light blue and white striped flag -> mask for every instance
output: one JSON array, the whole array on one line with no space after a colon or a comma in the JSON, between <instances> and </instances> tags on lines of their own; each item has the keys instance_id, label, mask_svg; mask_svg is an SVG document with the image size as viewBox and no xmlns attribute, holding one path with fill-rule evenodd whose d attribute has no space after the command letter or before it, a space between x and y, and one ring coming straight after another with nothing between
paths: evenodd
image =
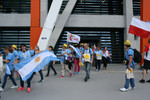
<instances>
[{"instance_id":1,"label":"light blue and white striped flag","mask_svg":"<svg viewBox=\"0 0 150 100\"><path fill-rule=\"evenodd\" d=\"M80 58L81 60L81 54L80 50L77 50L74 46L70 45L69 45L78 55Z\"/></svg>"},{"instance_id":2,"label":"light blue and white striped flag","mask_svg":"<svg viewBox=\"0 0 150 100\"><path fill-rule=\"evenodd\" d=\"M5 64L6 68L6 72L4 72L8 75L12 75L11 74L10 70L7 64Z\"/></svg>"},{"instance_id":3,"label":"light blue and white striped flag","mask_svg":"<svg viewBox=\"0 0 150 100\"><path fill-rule=\"evenodd\" d=\"M18 71L23 81L26 81L29 77L30 79L31 75L35 72L38 72L39 71L51 61L59 61L61 60L57 59L56 55L55 55L48 50L42 52L38 54L37 54L29 59L30 60L26 60L14 65L15 67Z\"/></svg>"}]
</instances>

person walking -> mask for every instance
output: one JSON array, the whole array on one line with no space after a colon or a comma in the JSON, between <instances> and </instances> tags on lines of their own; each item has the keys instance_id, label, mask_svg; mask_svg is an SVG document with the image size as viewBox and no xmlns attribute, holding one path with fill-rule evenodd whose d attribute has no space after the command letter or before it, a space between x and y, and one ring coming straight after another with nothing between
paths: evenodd
<instances>
[{"instance_id":1,"label":"person walking","mask_svg":"<svg viewBox=\"0 0 150 100\"><path fill-rule=\"evenodd\" d=\"M53 66L55 63L55 61L50 61L48 66L47 71L46 77L48 77L50 73L50 68L53 70L54 74L55 77L57 74L57 73L54 67ZM49 51L54 54L53 47L51 46L49 46Z\"/></svg>"},{"instance_id":2,"label":"person walking","mask_svg":"<svg viewBox=\"0 0 150 100\"><path fill-rule=\"evenodd\" d=\"M72 73L70 69L68 67L68 60L67 62L68 57L71 53L72 52L68 49L67 48L67 44L63 44L61 55L62 57L61 61L62 67L61 74L63 74L59 77L62 78L65 76L65 69L70 73L70 77L72 77Z\"/></svg>"},{"instance_id":3,"label":"person walking","mask_svg":"<svg viewBox=\"0 0 150 100\"><path fill-rule=\"evenodd\" d=\"M145 83L145 79L146 75L148 69L150 69L150 38L148 41L149 43L147 47L146 45L144 52L143 53L144 57L144 61L143 72L143 78L138 82L143 83ZM150 83L150 79L146 81L146 82Z\"/></svg>"},{"instance_id":4,"label":"person walking","mask_svg":"<svg viewBox=\"0 0 150 100\"><path fill-rule=\"evenodd\" d=\"M129 90L130 89L134 89L135 88L134 75L133 75L129 75L132 73L133 74L133 72L135 68L135 63L133 59L134 59L134 51L131 47L131 42L128 40L126 40L124 44L125 45L126 53L126 58L128 63L126 65L126 69L125 80L125 84L123 88L120 88L120 91L125 92ZM131 87L129 87L129 84L131 84Z\"/></svg>"},{"instance_id":5,"label":"person walking","mask_svg":"<svg viewBox=\"0 0 150 100\"><path fill-rule=\"evenodd\" d=\"M25 44L21 44L21 50L18 55L17 58L17 59L14 64L17 63L28 60L29 59L31 59L29 58L35 54L35 51L33 50L26 51L26 45ZM31 81L34 75L34 72L31 77L27 80L27 92L30 93L31 91L31 87L30 89L31 85ZM23 91L24 89L24 82L21 77L20 75L20 88L16 91Z\"/></svg>"},{"instance_id":6,"label":"person walking","mask_svg":"<svg viewBox=\"0 0 150 100\"><path fill-rule=\"evenodd\" d=\"M84 58L84 63L86 74L84 81L87 82L90 78L90 71L91 65L93 62L93 52L91 48L90 49L87 43L85 43L84 46L83 56Z\"/></svg>"},{"instance_id":7,"label":"person walking","mask_svg":"<svg viewBox=\"0 0 150 100\"><path fill-rule=\"evenodd\" d=\"M18 88L17 84L14 79L12 75L12 72L14 68L14 66L12 66L13 61L14 63L13 55L14 54L10 53L10 48L9 47L5 47L4 51L6 54L6 59L5 59L2 61L6 63L6 68L7 66L6 70L3 81L2 87L0 89L1 92L4 91L5 86L7 82L7 78L9 77L12 82L14 86L10 87L13 89Z\"/></svg>"},{"instance_id":8,"label":"person walking","mask_svg":"<svg viewBox=\"0 0 150 100\"><path fill-rule=\"evenodd\" d=\"M41 52L39 46L37 44L34 48L34 55ZM41 78L39 82L40 84L40 82L44 82L44 79L42 70L42 68L39 72Z\"/></svg>"},{"instance_id":9,"label":"person walking","mask_svg":"<svg viewBox=\"0 0 150 100\"><path fill-rule=\"evenodd\" d=\"M102 60L104 65L104 68L106 71L107 67L108 62L110 62L110 58L111 58L108 50L107 47L104 47Z\"/></svg>"},{"instance_id":10,"label":"person walking","mask_svg":"<svg viewBox=\"0 0 150 100\"><path fill-rule=\"evenodd\" d=\"M79 55L74 51L75 57L74 63L75 67L74 71L74 75L79 74L80 70L80 64L79 66L80 59ZM75 47L78 53L79 51L80 53L79 47L77 44Z\"/></svg>"},{"instance_id":11,"label":"person walking","mask_svg":"<svg viewBox=\"0 0 150 100\"><path fill-rule=\"evenodd\" d=\"M18 55L17 46L16 45L12 45L12 48L11 46L13 53L12 52L13 56L13 60L15 61L15 59L16 59ZM14 70L12 71L12 75L14 78L14 74L15 72L17 76L17 80L21 79L19 78L19 74L18 71L16 71L15 67Z\"/></svg>"},{"instance_id":12,"label":"person walking","mask_svg":"<svg viewBox=\"0 0 150 100\"><path fill-rule=\"evenodd\" d=\"M95 58L96 71L100 71L101 69L101 65L103 53L103 50L102 52L100 45L99 47L98 45L97 50L95 50L96 60Z\"/></svg>"}]
</instances>

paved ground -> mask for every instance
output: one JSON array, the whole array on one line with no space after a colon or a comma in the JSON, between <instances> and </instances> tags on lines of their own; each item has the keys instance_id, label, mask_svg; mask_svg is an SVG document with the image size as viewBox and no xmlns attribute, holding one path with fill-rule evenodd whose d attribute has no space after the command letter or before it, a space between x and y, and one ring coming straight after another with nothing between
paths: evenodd
<instances>
[{"instance_id":1,"label":"paved ground","mask_svg":"<svg viewBox=\"0 0 150 100\"><path fill-rule=\"evenodd\" d=\"M54 65L57 69L59 74L57 76L53 76L51 72L51 77L45 78L45 82L41 83L37 83L40 78L38 72L37 74L34 78L32 82L32 89L31 93L27 93L26 91L18 92L14 89L10 89L11 85L10 80L9 80L4 92L2 94L2 100L149 100L150 96L150 84L146 83L145 84L141 84L138 82L142 75L140 70L136 69L135 74L136 88L135 90L131 90L125 93L119 92L119 88L124 85L124 68L126 68L122 65L109 65L108 69L107 71L95 72L95 68L92 68L91 74L91 78L86 84L83 80L85 75L83 68L83 66L80 75L77 75L70 78L68 73L64 79L59 79L60 73L60 65ZM46 71L44 71L45 75Z\"/></svg>"}]
</instances>

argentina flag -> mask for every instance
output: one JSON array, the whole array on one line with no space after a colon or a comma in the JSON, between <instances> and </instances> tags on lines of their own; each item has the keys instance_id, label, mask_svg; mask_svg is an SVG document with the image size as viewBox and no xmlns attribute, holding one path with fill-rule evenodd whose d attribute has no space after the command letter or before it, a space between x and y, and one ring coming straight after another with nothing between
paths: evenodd
<instances>
[{"instance_id":1,"label":"argentina flag","mask_svg":"<svg viewBox=\"0 0 150 100\"><path fill-rule=\"evenodd\" d=\"M81 59L81 53L78 48L77 50L74 46L70 45L69 45L77 54Z\"/></svg>"},{"instance_id":2,"label":"argentina flag","mask_svg":"<svg viewBox=\"0 0 150 100\"><path fill-rule=\"evenodd\" d=\"M11 73L9 68L7 64L5 65L6 67L6 72L4 72L8 75L11 75Z\"/></svg>"},{"instance_id":3,"label":"argentina flag","mask_svg":"<svg viewBox=\"0 0 150 100\"><path fill-rule=\"evenodd\" d=\"M38 54L36 54L36 55L32 57L28 60L23 61L14 65L17 70L19 73L23 81L25 81L29 78L31 77L31 76L34 72L38 72L39 71L51 61L59 61L59 59L57 59L56 55L55 55L48 50L42 52Z\"/></svg>"}]
</instances>

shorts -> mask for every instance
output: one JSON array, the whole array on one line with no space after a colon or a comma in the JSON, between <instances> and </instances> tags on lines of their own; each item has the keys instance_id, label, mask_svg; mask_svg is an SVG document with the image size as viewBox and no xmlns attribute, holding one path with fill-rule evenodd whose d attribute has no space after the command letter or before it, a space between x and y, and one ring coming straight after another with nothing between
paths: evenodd
<instances>
[{"instance_id":1,"label":"shorts","mask_svg":"<svg viewBox=\"0 0 150 100\"><path fill-rule=\"evenodd\" d=\"M150 61L145 59L144 60L144 64L143 68L147 70L148 69L150 69Z\"/></svg>"}]
</instances>

